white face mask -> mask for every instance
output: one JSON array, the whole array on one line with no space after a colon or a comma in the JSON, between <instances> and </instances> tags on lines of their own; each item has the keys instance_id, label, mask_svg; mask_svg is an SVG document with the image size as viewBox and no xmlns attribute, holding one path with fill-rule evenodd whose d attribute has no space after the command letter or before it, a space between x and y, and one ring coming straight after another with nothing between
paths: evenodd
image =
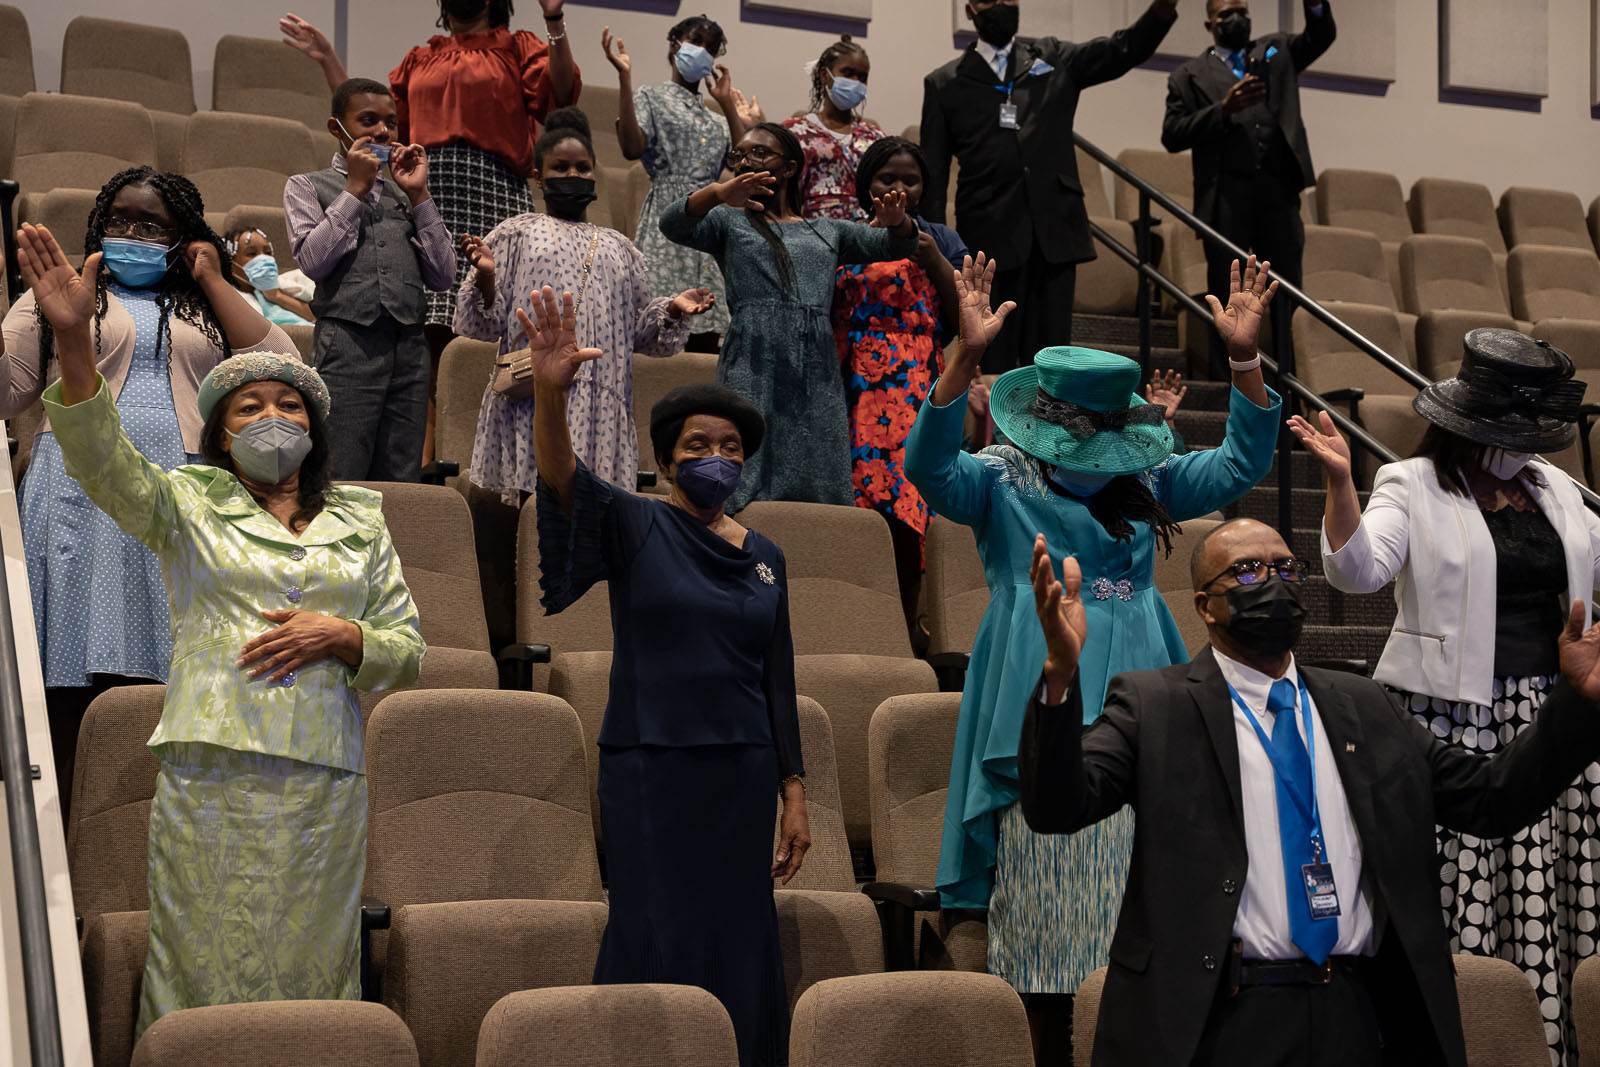
<instances>
[{"instance_id":1,"label":"white face mask","mask_svg":"<svg viewBox=\"0 0 1600 1067\"><path fill-rule=\"evenodd\" d=\"M1485 452L1482 459L1483 468L1497 479L1508 481L1517 476L1528 463L1534 458L1533 454L1507 451L1495 447Z\"/></svg>"}]
</instances>

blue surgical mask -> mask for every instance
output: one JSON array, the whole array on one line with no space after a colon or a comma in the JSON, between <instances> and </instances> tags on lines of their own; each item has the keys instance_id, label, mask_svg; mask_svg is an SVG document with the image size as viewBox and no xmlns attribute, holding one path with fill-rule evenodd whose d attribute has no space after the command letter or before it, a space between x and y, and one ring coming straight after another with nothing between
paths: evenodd
<instances>
[{"instance_id":1,"label":"blue surgical mask","mask_svg":"<svg viewBox=\"0 0 1600 1067\"><path fill-rule=\"evenodd\" d=\"M1112 480L1111 476L1095 475L1072 471L1057 467L1052 470L1049 476L1052 483L1069 494L1078 497L1089 497L1101 490Z\"/></svg>"},{"instance_id":2,"label":"blue surgical mask","mask_svg":"<svg viewBox=\"0 0 1600 1067\"><path fill-rule=\"evenodd\" d=\"M260 485L277 485L299 470L312 446L309 432L303 427L283 417L274 416L255 421L236 434L229 431L232 442L230 454L236 471Z\"/></svg>"},{"instance_id":3,"label":"blue surgical mask","mask_svg":"<svg viewBox=\"0 0 1600 1067\"><path fill-rule=\"evenodd\" d=\"M242 269L246 278L255 289L263 292L279 288L280 281L278 265L272 255L260 254L247 262Z\"/></svg>"},{"instance_id":4,"label":"blue surgical mask","mask_svg":"<svg viewBox=\"0 0 1600 1067\"><path fill-rule=\"evenodd\" d=\"M829 98L836 106L845 111L854 111L865 103L868 93L868 88L865 82L850 78L835 76L828 91Z\"/></svg>"},{"instance_id":5,"label":"blue surgical mask","mask_svg":"<svg viewBox=\"0 0 1600 1067\"><path fill-rule=\"evenodd\" d=\"M388 165L394 147L393 144L372 142L369 141L365 148L376 155L381 165ZM350 140L350 145L346 146L346 152L353 146L356 138L352 137L339 119L335 119L340 129Z\"/></svg>"},{"instance_id":6,"label":"blue surgical mask","mask_svg":"<svg viewBox=\"0 0 1600 1067\"><path fill-rule=\"evenodd\" d=\"M170 265L170 254L178 245L168 246L153 242L120 238L105 238L102 242L102 262L118 282L130 288L152 288L165 277Z\"/></svg>"},{"instance_id":7,"label":"blue surgical mask","mask_svg":"<svg viewBox=\"0 0 1600 1067\"><path fill-rule=\"evenodd\" d=\"M679 463L674 481L688 499L698 507L709 509L720 507L732 494L739 484L742 468L740 463L718 456L683 461Z\"/></svg>"},{"instance_id":8,"label":"blue surgical mask","mask_svg":"<svg viewBox=\"0 0 1600 1067\"><path fill-rule=\"evenodd\" d=\"M673 59L675 68L683 79L691 85L696 85L715 74L715 59L709 51L702 47L689 42L681 42Z\"/></svg>"}]
</instances>

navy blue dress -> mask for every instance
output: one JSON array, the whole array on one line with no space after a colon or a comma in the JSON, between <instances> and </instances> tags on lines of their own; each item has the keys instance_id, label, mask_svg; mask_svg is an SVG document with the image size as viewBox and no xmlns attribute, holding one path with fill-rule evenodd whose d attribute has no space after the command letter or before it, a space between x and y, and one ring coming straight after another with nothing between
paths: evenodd
<instances>
[{"instance_id":1,"label":"navy blue dress","mask_svg":"<svg viewBox=\"0 0 1600 1067\"><path fill-rule=\"evenodd\" d=\"M610 914L595 970L595 983L659 982L700 986L718 997L732 1018L742 1067L773 1067L787 1063L788 1011L770 872L775 801L782 778L803 773L784 557L776 545L752 530L738 549L665 501L635 496L596 477L579 462L570 515L541 480L536 493L543 605L557 614L600 580L608 581L614 642L609 700L600 736L599 800L606 841Z\"/></svg>"}]
</instances>

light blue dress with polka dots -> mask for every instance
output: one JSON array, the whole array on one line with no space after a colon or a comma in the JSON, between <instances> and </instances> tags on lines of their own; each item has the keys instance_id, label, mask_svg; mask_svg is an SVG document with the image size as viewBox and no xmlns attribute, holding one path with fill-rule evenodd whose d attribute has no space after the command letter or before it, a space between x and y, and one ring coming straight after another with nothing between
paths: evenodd
<instances>
[{"instance_id":1,"label":"light blue dress with polka dots","mask_svg":"<svg viewBox=\"0 0 1600 1067\"><path fill-rule=\"evenodd\" d=\"M47 687L88 686L91 674L111 674L166 681L172 649L167 598L159 562L153 553L116 527L64 470L62 453L52 433L38 436L23 486L21 512L29 579ZM167 355L158 348L159 311L153 290L133 290L111 283L108 290L130 312L136 326L136 342L127 377L116 403L122 422L134 445L152 462L168 470L200 459L185 452L172 394Z\"/></svg>"}]
</instances>

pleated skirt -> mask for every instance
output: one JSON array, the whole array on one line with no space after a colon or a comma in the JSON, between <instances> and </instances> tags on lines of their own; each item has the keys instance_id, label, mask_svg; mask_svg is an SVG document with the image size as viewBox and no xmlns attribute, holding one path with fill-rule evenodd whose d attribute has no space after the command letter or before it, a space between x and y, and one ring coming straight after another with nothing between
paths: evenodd
<instances>
[{"instance_id":1,"label":"pleated skirt","mask_svg":"<svg viewBox=\"0 0 1600 1067\"><path fill-rule=\"evenodd\" d=\"M788 1062L788 1010L771 876L778 775L775 749L766 745L714 745L679 748L651 746L601 748L598 790L606 847L610 910L593 980L598 984L651 982L694 985L713 993L727 1009L737 1038L741 1067L780 1067Z\"/></svg>"}]
</instances>

